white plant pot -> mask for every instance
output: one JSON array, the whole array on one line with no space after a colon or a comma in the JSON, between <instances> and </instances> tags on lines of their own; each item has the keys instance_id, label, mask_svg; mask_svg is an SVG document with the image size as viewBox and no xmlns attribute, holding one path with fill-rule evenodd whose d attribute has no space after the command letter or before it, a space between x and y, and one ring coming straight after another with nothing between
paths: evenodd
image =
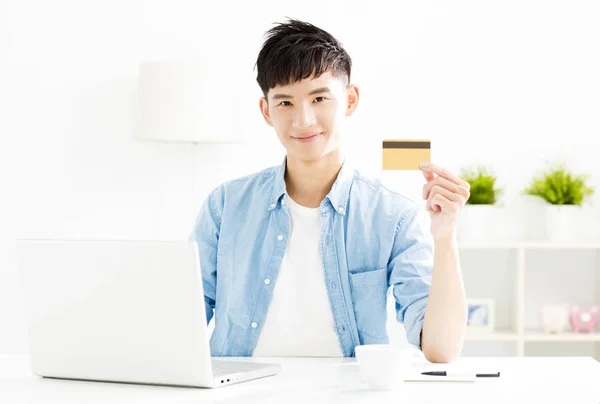
<instances>
[{"instance_id":1,"label":"white plant pot","mask_svg":"<svg viewBox=\"0 0 600 404\"><path fill-rule=\"evenodd\" d=\"M566 243L578 241L579 237L578 236L579 220L581 212L581 207L574 205L546 205L546 225L547 237L549 241Z\"/></svg>"},{"instance_id":2,"label":"white plant pot","mask_svg":"<svg viewBox=\"0 0 600 404\"><path fill-rule=\"evenodd\" d=\"M457 229L457 239L462 242L477 243L483 243L491 241L493 238L493 229L494 217L497 209L495 205L465 205L460 214Z\"/></svg>"}]
</instances>

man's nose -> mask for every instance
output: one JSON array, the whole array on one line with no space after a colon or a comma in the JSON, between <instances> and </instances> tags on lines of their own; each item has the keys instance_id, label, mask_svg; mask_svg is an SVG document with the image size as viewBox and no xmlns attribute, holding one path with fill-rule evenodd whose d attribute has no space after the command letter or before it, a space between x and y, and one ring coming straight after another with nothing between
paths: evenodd
<instances>
[{"instance_id":1,"label":"man's nose","mask_svg":"<svg viewBox=\"0 0 600 404\"><path fill-rule=\"evenodd\" d=\"M310 106L300 106L295 112L293 118L293 127L296 129L305 129L310 127L314 125L315 121L315 114L313 110Z\"/></svg>"}]
</instances>

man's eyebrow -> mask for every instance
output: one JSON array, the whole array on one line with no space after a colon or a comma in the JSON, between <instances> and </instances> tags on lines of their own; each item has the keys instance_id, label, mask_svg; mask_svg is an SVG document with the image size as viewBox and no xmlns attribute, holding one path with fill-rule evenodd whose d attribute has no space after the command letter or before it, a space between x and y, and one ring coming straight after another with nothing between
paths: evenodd
<instances>
[{"instance_id":1,"label":"man's eyebrow","mask_svg":"<svg viewBox=\"0 0 600 404\"><path fill-rule=\"evenodd\" d=\"M330 92L330 90L329 88L325 86L325 87L318 88L314 90L310 91L308 95L312 95L320 93L326 93Z\"/></svg>"},{"instance_id":2,"label":"man's eyebrow","mask_svg":"<svg viewBox=\"0 0 600 404\"><path fill-rule=\"evenodd\" d=\"M275 94L272 96L272 100L285 99L290 98L294 98L290 95L282 94Z\"/></svg>"},{"instance_id":3,"label":"man's eyebrow","mask_svg":"<svg viewBox=\"0 0 600 404\"><path fill-rule=\"evenodd\" d=\"M320 93L326 93L330 92L330 91L329 87L320 87L309 92L308 95L312 95ZM272 96L272 100L285 99L294 98L290 95L284 94L275 94Z\"/></svg>"}]
</instances>

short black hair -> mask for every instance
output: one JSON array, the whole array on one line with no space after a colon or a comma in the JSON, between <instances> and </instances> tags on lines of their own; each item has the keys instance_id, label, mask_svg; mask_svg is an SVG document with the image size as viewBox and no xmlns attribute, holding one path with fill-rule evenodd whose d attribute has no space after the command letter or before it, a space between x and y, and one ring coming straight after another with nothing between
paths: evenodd
<instances>
[{"instance_id":1,"label":"short black hair","mask_svg":"<svg viewBox=\"0 0 600 404\"><path fill-rule=\"evenodd\" d=\"M260 51L256 62L257 74L257 81L265 97L269 90L279 85L287 85L311 77L318 77L329 70L336 77L345 77L348 85L351 74L351 58L338 40L326 31L306 22L288 18L288 22L279 24L266 32L266 39Z\"/></svg>"}]
</instances>

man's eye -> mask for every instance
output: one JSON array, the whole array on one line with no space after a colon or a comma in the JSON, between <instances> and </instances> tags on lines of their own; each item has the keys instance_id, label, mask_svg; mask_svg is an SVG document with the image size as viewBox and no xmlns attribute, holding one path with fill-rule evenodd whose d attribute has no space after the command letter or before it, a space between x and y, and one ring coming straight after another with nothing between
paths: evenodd
<instances>
[{"instance_id":1,"label":"man's eye","mask_svg":"<svg viewBox=\"0 0 600 404\"><path fill-rule=\"evenodd\" d=\"M278 105L283 106L287 106L291 105L291 102L287 101L283 101Z\"/></svg>"},{"instance_id":2,"label":"man's eye","mask_svg":"<svg viewBox=\"0 0 600 404\"><path fill-rule=\"evenodd\" d=\"M320 102L326 99L325 97L319 96L321 97L317 97L316 96L315 101Z\"/></svg>"}]
</instances>

